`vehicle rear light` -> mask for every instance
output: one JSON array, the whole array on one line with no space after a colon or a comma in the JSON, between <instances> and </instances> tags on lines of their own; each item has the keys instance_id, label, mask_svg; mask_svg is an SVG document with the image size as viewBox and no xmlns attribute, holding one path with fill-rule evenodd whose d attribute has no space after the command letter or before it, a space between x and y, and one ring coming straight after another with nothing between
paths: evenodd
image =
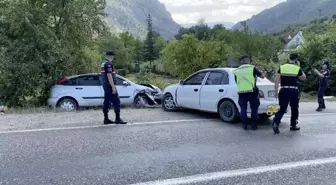
<instances>
[{"instance_id":1,"label":"vehicle rear light","mask_svg":"<svg viewBox=\"0 0 336 185\"><path fill-rule=\"evenodd\" d=\"M263 91L259 90L259 98L264 98L264 94Z\"/></svg>"},{"instance_id":2,"label":"vehicle rear light","mask_svg":"<svg viewBox=\"0 0 336 185\"><path fill-rule=\"evenodd\" d=\"M67 78L63 76L56 82L56 84L60 84L67 80Z\"/></svg>"}]
</instances>

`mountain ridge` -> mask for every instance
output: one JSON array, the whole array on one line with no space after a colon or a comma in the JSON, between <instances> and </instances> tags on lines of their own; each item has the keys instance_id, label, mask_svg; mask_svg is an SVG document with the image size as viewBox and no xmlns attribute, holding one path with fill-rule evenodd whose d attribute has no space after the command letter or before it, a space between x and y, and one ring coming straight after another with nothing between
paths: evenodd
<instances>
[{"instance_id":1,"label":"mountain ridge","mask_svg":"<svg viewBox=\"0 0 336 185\"><path fill-rule=\"evenodd\" d=\"M225 28L230 29L237 23L229 22L205 22L205 24L206 24L210 27L212 27L216 25L220 24L224 25ZM197 25L197 23L192 23L188 24L181 24L182 27L187 28Z\"/></svg>"},{"instance_id":2,"label":"mountain ridge","mask_svg":"<svg viewBox=\"0 0 336 185\"><path fill-rule=\"evenodd\" d=\"M258 31L272 33L281 31L289 25L296 24L301 24L306 23L320 17L319 10L321 8L321 16L331 16L336 13L333 7L336 7L336 0L288 0L278 4L271 8L266 9L258 14L253 16L249 19L246 20L247 26L253 31ZM242 30L242 26L239 21L232 29Z\"/></svg>"}]
</instances>

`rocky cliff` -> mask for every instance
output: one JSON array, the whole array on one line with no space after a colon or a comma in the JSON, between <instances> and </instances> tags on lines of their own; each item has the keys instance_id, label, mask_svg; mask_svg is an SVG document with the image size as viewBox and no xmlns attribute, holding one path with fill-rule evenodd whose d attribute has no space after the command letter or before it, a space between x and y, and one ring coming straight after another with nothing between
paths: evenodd
<instances>
[{"instance_id":1,"label":"rocky cliff","mask_svg":"<svg viewBox=\"0 0 336 185\"><path fill-rule=\"evenodd\" d=\"M106 18L107 23L113 28L115 32L127 31L131 32L135 37L145 38L146 34L147 23L146 20L149 13L152 17L154 30L160 33L164 38L168 39L172 39L175 34L177 33L181 26L174 22L172 18L170 13L166 10L165 6L157 0L106 0L107 5L106 10L107 17Z\"/></svg>"}]
</instances>

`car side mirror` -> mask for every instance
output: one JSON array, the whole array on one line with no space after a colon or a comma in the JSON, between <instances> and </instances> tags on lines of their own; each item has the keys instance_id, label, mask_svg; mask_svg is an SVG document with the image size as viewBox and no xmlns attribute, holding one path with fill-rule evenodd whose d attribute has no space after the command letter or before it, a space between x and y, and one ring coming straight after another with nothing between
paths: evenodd
<instances>
[{"instance_id":1,"label":"car side mirror","mask_svg":"<svg viewBox=\"0 0 336 185\"><path fill-rule=\"evenodd\" d=\"M185 84L184 83L184 80L180 80L179 83L181 85Z\"/></svg>"},{"instance_id":2,"label":"car side mirror","mask_svg":"<svg viewBox=\"0 0 336 185\"><path fill-rule=\"evenodd\" d=\"M127 81L123 81L123 85L126 86L128 86L129 85Z\"/></svg>"}]
</instances>

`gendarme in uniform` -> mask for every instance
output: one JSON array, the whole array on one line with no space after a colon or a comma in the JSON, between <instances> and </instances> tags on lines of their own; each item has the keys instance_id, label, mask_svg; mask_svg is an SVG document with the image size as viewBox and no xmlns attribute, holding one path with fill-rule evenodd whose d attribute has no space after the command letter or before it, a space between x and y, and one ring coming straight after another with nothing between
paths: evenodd
<instances>
[{"instance_id":1,"label":"gendarme in uniform","mask_svg":"<svg viewBox=\"0 0 336 185\"><path fill-rule=\"evenodd\" d=\"M320 72L320 77L318 93L318 109L317 107L316 111L323 111L321 110L326 109L324 98L325 91L326 91L328 87L328 83L330 76L330 66L328 61L325 61L322 66L322 70Z\"/></svg>"},{"instance_id":2,"label":"gendarme in uniform","mask_svg":"<svg viewBox=\"0 0 336 185\"><path fill-rule=\"evenodd\" d=\"M115 94L112 93L112 87L108 79L108 74L111 74L113 82L114 85L116 90L117 77L116 76L116 71L112 63L113 57L115 55L113 51L107 51L106 54L106 58L102 64L101 67L102 80L104 92L103 112L104 114L104 124L110 124L114 123L119 124L125 124L128 122L124 122L120 117L120 101L119 96L117 90ZM114 107L115 117L115 122L111 121L109 118L108 114L109 110L111 107L111 103L112 103Z\"/></svg>"},{"instance_id":3,"label":"gendarme in uniform","mask_svg":"<svg viewBox=\"0 0 336 185\"><path fill-rule=\"evenodd\" d=\"M280 109L275 115L274 119L273 120L273 127L274 133L278 134L280 132L279 131L278 127L280 123L282 118L286 111L289 103L291 110L291 119L290 123L291 125L290 130L294 131L301 130L299 129L301 128L297 127L298 122L299 110L298 108L299 104L299 90L297 78L303 76L304 74L300 67L293 62L289 63L281 65L278 71L278 76L280 73L280 84L281 88L278 97L279 97L279 101ZM292 62L297 60L297 54L291 54L290 58Z\"/></svg>"},{"instance_id":4,"label":"gendarme in uniform","mask_svg":"<svg viewBox=\"0 0 336 185\"><path fill-rule=\"evenodd\" d=\"M247 120L247 106L248 102L250 103L251 113L252 128L253 130L257 129L258 109L260 105L260 103L258 95L258 89L256 86L256 79L257 75L258 77L262 76L261 72L254 66L249 64L249 56L246 54L239 58L243 65L242 65L234 71L235 76L237 84L237 90L239 97L239 98L238 102L241 110L240 112L240 116L243 122L243 127L246 131L248 125Z\"/></svg>"}]
</instances>

